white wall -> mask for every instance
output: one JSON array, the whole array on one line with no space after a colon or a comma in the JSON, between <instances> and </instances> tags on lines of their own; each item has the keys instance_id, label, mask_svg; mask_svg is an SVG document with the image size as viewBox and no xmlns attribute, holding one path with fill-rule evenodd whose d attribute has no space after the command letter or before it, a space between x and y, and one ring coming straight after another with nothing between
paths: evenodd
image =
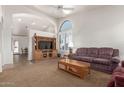
<instances>
[{"instance_id":1,"label":"white wall","mask_svg":"<svg viewBox=\"0 0 124 93\"><path fill-rule=\"evenodd\" d=\"M1 39L2 33L2 25L0 20L0 72L2 72L2 37Z\"/></svg>"},{"instance_id":2,"label":"white wall","mask_svg":"<svg viewBox=\"0 0 124 93\"><path fill-rule=\"evenodd\" d=\"M1 8L2 7L2 12L3 20L2 29L0 24L0 72L1 70L1 66L2 68L1 63L4 67L5 64L13 64L13 55L12 40L12 34L13 28L12 30L13 26L12 26L13 24L12 15L18 13L26 13L39 16L39 17L43 16L41 17L46 17L49 21L50 19L50 22L54 24L56 29L55 29L56 31L54 32L57 32L56 19L41 12L37 11L37 9L30 8L30 6L9 6L8 4L8 6L0 6L0 16L1 17ZM2 18L0 18L0 23L1 21L1 19ZM1 40L2 38L2 42ZM2 58L2 62L1 60Z\"/></svg>"},{"instance_id":3,"label":"white wall","mask_svg":"<svg viewBox=\"0 0 124 93\"><path fill-rule=\"evenodd\" d=\"M2 6L3 19L3 23L2 36L2 65L9 64L13 64L13 60L12 45L11 41L12 37L11 38L12 34L12 32L11 34L12 30L11 28L12 22L12 16L9 11L9 9L5 8L7 7Z\"/></svg>"},{"instance_id":4,"label":"white wall","mask_svg":"<svg viewBox=\"0 0 124 93\"><path fill-rule=\"evenodd\" d=\"M2 7L0 5L0 72L2 72L2 57L1 56L2 52L1 54L2 50L1 51L2 48L2 37L1 39L2 35L2 25L1 21L2 13Z\"/></svg>"},{"instance_id":5,"label":"white wall","mask_svg":"<svg viewBox=\"0 0 124 93\"><path fill-rule=\"evenodd\" d=\"M34 15L32 14L39 16L39 17L43 16L47 18L56 26L56 19L43 13L38 11L35 9L30 8L30 6L12 6L6 5L8 6L2 6L3 18L2 33L2 49L1 47L2 53L2 65L4 66L6 64L13 64L13 52L12 43L12 39L13 23L12 16L13 14L22 13L26 13L30 14ZM57 32L57 27L56 27L55 31L56 30L55 32Z\"/></svg>"},{"instance_id":6,"label":"white wall","mask_svg":"<svg viewBox=\"0 0 124 93\"><path fill-rule=\"evenodd\" d=\"M28 45L28 60L32 60L32 38L36 32L36 35L40 36L49 37L55 37L55 39L57 35L54 33L44 32L46 31L35 30L31 29L33 30L29 30L28 37L29 42Z\"/></svg>"},{"instance_id":7,"label":"white wall","mask_svg":"<svg viewBox=\"0 0 124 93\"><path fill-rule=\"evenodd\" d=\"M84 11L75 14L62 19L61 21L60 19L60 24L65 20L71 20L73 24L73 38L74 48L83 47L109 47L116 48L120 50L120 56L123 60L124 58L124 11L124 6L104 6L104 7L93 9L95 10Z\"/></svg>"},{"instance_id":8,"label":"white wall","mask_svg":"<svg viewBox=\"0 0 124 93\"><path fill-rule=\"evenodd\" d=\"M22 49L27 48L28 48L28 36L13 36L12 38L13 44L14 46L14 41L18 41L19 43L19 53L22 54L21 48L24 48Z\"/></svg>"}]
</instances>

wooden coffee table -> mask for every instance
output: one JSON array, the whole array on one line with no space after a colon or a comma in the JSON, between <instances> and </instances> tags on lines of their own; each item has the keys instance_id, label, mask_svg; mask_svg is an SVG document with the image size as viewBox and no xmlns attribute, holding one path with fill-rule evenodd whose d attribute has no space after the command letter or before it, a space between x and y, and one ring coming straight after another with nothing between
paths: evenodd
<instances>
[{"instance_id":1,"label":"wooden coffee table","mask_svg":"<svg viewBox=\"0 0 124 93\"><path fill-rule=\"evenodd\" d=\"M83 79L85 75L86 76L88 74L90 74L90 64L85 62L75 60L67 59L60 59L58 63L58 69L61 69L68 72L80 77L81 78Z\"/></svg>"}]
</instances>

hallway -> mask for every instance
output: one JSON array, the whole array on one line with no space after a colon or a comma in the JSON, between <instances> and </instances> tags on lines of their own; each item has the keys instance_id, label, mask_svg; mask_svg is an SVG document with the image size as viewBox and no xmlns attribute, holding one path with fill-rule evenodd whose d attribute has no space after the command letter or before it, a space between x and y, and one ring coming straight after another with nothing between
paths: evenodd
<instances>
[{"instance_id":1,"label":"hallway","mask_svg":"<svg viewBox=\"0 0 124 93\"><path fill-rule=\"evenodd\" d=\"M27 55L23 55L15 54L13 56L13 60L14 64L18 64L21 63L21 64L29 62L31 62L27 60Z\"/></svg>"}]
</instances>

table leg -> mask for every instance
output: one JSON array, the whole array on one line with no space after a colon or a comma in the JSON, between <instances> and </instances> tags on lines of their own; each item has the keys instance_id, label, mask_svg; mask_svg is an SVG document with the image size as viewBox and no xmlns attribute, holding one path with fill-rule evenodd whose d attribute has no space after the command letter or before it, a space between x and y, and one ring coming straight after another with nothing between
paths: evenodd
<instances>
[{"instance_id":1,"label":"table leg","mask_svg":"<svg viewBox=\"0 0 124 93\"><path fill-rule=\"evenodd\" d=\"M58 63L58 70L59 68L59 61Z\"/></svg>"},{"instance_id":2,"label":"table leg","mask_svg":"<svg viewBox=\"0 0 124 93\"><path fill-rule=\"evenodd\" d=\"M67 66L65 64L64 67L65 65L65 70L67 70Z\"/></svg>"},{"instance_id":3,"label":"table leg","mask_svg":"<svg viewBox=\"0 0 124 93\"><path fill-rule=\"evenodd\" d=\"M90 67L88 67L89 71L89 75L91 72Z\"/></svg>"}]
</instances>

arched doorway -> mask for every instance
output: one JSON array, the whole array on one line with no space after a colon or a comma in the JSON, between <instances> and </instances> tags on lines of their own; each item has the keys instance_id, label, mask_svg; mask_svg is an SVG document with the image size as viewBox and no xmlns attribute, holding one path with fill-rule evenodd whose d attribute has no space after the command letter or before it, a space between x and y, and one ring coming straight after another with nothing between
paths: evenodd
<instances>
[{"instance_id":1,"label":"arched doorway","mask_svg":"<svg viewBox=\"0 0 124 93\"><path fill-rule=\"evenodd\" d=\"M69 49L73 47L72 36L72 22L68 20L67 20L65 21L64 21L60 27L59 34L59 49L60 47L59 51L60 49L60 53L62 56L66 53L69 53Z\"/></svg>"}]
</instances>

